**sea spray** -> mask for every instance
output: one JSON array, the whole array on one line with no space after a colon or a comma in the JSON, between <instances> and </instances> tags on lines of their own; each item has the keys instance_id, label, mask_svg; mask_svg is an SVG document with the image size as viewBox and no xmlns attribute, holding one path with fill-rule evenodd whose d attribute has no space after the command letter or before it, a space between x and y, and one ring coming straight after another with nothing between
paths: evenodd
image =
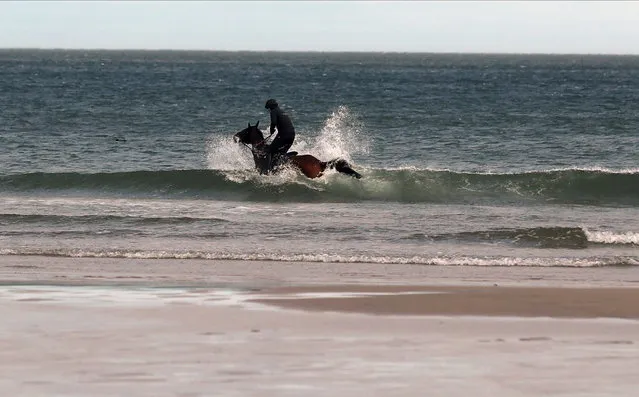
<instances>
[{"instance_id":1,"label":"sea spray","mask_svg":"<svg viewBox=\"0 0 639 397\"><path fill-rule=\"evenodd\" d=\"M339 106L328 118L325 122L317 137L308 144L306 139L301 147L305 149L308 145L308 152L324 160L328 160L336 158L342 158L352 162L352 156L356 154L368 154L370 142L365 137L363 133L363 125L352 111L347 106Z\"/></svg>"},{"instance_id":2,"label":"sea spray","mask_svg":"<svg viewBox=\"0 0 639 397\"><path fill-rule=\"evenodd\" d=\"M243 145L233 141L232 133L225 135L216 134L211 134L206 143L206 155L208 168L214 170L222 170L226 171L237 170L253 169L254 165L253 158L249 149Z\"/></svg>"}]
</instances>

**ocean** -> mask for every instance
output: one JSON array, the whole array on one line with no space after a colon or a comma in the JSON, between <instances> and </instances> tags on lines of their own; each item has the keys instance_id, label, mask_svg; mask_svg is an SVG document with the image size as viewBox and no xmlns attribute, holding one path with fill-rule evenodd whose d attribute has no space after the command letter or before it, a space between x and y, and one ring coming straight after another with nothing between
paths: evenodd
<instances>
[{"instance_id":1,"label":"ocean","mask_svg":"<svg viewBox=\"0 0 639 397\"><path fill-rule=\"evenodd\" d=\"M204 260L364 263L433 266L626 267L639 264L639 56L238 52L47 50L0 50L0 257L31 256L73 258L114 258ZM296 125L297 138L291 150L325 159L344 158L364 177L359 180L331 171L312 181L291 170L267 176L256 173L249 150L233 142L232 135L252 123L267 131L269 119L263 103L275 97Z\"/></svg>"}]
</instances>

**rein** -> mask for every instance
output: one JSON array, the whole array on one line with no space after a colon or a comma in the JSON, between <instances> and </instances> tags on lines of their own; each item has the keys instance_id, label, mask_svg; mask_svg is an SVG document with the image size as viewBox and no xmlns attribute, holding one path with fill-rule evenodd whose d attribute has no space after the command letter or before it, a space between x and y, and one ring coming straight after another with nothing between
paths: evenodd
<instances>
[{"instance_id":1,"label":"rein","mask_svg":"<svg viewBox=\"0 0 639 397\"><path fill-rule=\"evenodd\" d=\"M270 138L273 134L270 134L261 141L254 146L256 146L260 145L266 142L266 140Z\"/></svg>"}]
</instances>

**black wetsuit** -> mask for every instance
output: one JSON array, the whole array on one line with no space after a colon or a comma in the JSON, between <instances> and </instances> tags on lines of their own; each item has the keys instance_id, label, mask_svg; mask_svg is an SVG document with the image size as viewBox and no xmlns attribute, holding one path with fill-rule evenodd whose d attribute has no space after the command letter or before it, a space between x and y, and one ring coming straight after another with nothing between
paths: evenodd
<instances>
[{"instance_id":1,"label":"black wetsuit","mask_svg":"<svg viewBox=\"0 0 639 397\"><path fill-rule=\"evenodd\" d=\"M285 155L294 142L295 136L295 130L290 117L283 112L279 107L270 110L270 116L271 120L270 129L270 133L273 134L276 127L277 129L277 135L270 145L270 149L269 151L271 155L279 155L277 154Z\"/></svg>"}]
</instances>

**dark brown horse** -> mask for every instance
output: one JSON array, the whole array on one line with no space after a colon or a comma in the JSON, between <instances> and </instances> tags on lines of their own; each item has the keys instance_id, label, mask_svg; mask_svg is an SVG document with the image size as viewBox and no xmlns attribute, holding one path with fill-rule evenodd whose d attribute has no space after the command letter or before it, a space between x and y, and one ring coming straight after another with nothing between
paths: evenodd
<instances>
[{"instance_id":1,"label":"dark brown horse","mask_svg":"<svg viewBox=\"0 0 639 397\"><path fill-rule=\"evenodd\" d=\"M325 162L320 160L310 154L299 155L295 152L289 152L284 156L280 156L274 159L271 159L266 141L262 132L258 127L259 121L253 126L248 122L248 127L239 132L234 135L234 141L238 141L248 147L252 151L256 169L262 174L268 174L272 172L277 172L279 167L290 164L300 171L309 178L314 178L321 177L327 168L352 176L359 179L361 176L358 172L354 171L344 159L335 159Z\"/></svg>"}]
</instances>

